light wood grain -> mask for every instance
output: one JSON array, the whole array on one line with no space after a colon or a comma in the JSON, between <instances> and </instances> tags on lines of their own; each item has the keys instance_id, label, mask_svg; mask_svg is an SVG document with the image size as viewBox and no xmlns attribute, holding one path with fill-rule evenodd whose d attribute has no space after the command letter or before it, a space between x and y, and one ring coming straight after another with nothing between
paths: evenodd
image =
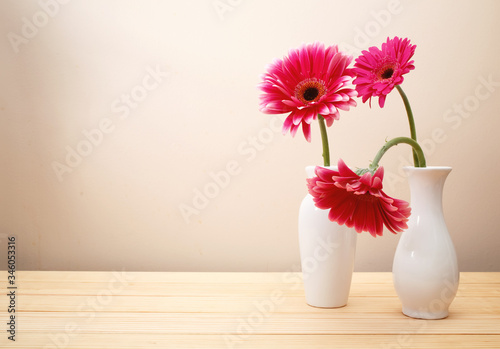
<instances>
[{"instance_id":1,"label":"light wood grain","mask_svg":"<svg viewBox=\"0 0 500 349\"><path fill-rule=\"evenodd\" d=\"M0 335L0 348L118 348L362 348L500 348L500 273L462 273L458 294L450 309L450 316L442 320L417 320L406 317L401 312L401 306L393 287L391 273L354 273L348 306L336 309L319 309L308 306L305 302L300 273L203 273L77 272L19 271L17 275L16 314L17 331L15 343L7 340L7 331ZM0 322L7 323L8 296L0 296ZM0 272L0 287L3 295L7 293L7 272Z\"/></svg>"},{"instance_id":2,"label":"light wood grain","mask_svg":"<svg viewBox=\"0 0 500 349\"><path fill-rule=\"evenodd\" d=\"M379 348L384 349L407 348L415 349L444 348L472 349L479 348L498 348L498 341L491 335L414 335L407 333L392 335L298 335L253 335L243 338L215 335L195 335L149 334L129 334L125 333L120 335L104 333L97 334L89 333L78 333L70 334L66 337L49 334L42 335L29 333L14 348L23 349L58 348L77 348L98 349L121 348L138 348L193 349L207 348L278 349L284 348L289 349L340 349L344 348L361 349L368 349Z\"/></svg>"},{"instance_id":3,"label":"light wood grain","mask_svg":"<svg viewBox=\"0 0 500 349\"><path fill-rule=\"evenodd\" d=\"M223 312L243 313L252 311L255 303L263 302L266 298L257 296L245 297L232 296L226 297L201 296L195 297L171 296L150 296L146 297L126 296L116 296L106 304L106 311L115 312L142 312L155 313L174 312L197 313L201 311L214 313ZM68 312L85 311L87 307L82 306L88 302L88 296L74 295L46 295L42 297L35 295L25 295L21 297L23 311L32 312L42 312L48 309L52 312ZM335 309L335 313L360 313L380 313L382 308L389 312L398 312L401 306L398 297L351 297L347 307ZM500 314L500 304L497 298L491 297L457 297L451 306L452 313L495 314ZM318 309L308 306L305 302L303 296L283 298L282 302L276 306L276 312L291 313L317 313ZM5 309L8 303L7 297L0 297L0 309Z\"/></svg>"}]
</instances>

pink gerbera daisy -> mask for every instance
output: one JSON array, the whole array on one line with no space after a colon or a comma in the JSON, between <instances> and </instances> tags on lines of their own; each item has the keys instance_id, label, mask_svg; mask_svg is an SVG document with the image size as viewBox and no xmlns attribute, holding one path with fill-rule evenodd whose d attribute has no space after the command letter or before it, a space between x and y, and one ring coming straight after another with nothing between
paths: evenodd
<instances>
[{"instance_id":1,"label":"pink gerbera daisy","mask_svg":"<svg viewBox=\"0 0 500 349\"><path fill-rule=\"evenodd\" d=\"M290 50L289 54L282 59L275 60L268 68L266 73L262 77L263 81L259 86L263 93L260 97L260 110L265 113L274 114L290 113L283 124L283 134L289 132L294 136L301 124L306 139L310 142L311 138L310 126L312 121L316 119L318 114L324 117L327 126L331 126L334 120L339 120L339 110L349 110L350 106L356 106L355 99L356 93L352 84L353 74L352 69L347 67L352 62L352 57L339 52L337 46L332 46L325 48L323 44L315 43L302 46L297 49Z\"/></svg>"},{"instance_id":2,"label":"pink gerbera daisy","mask_svg":"<svg viewBox=\"0 0 500 349\"><path fill-rule=\"evenodd\" d=\"M360 176L348 168L343 161L338 160L338 171L327 169L323 167L316 167L315 172L317 177L307 179L309 192L313 197L316 206L321 209L329 209L329 219L341 225L345 224L348 227L354 227L357 232L367 231L375 237L382 234L384 225L393 233L400 232L407 228L407 222L411 212L409 204L405 201L389 197L382 191L383 167L379 167L373 175L369 172Z\"/></svg>"},{"instance_id":3,"label":"pink gerbera daisy","mask_svg":"<svg viewBox=\"0 0 500 349\"><path fill-rule=\"evenodd\" d=\"M362 55L355 59L354 71L356 75L354 82L358 96L361 96L363 103L369 99L371 104L371 97L375 96L379 97L379 103L380 107L384 106L386 97L393 89L396 85L400 85L404 80L403 75L414 69L413 60L410 60L416 50L416 45L411 45L409 38L401 39L396 37L392 39L387 38L387 42L382 44L382 49L375 47L370 47L368 51L362 51Z\"/></svg>"}]
</instances>

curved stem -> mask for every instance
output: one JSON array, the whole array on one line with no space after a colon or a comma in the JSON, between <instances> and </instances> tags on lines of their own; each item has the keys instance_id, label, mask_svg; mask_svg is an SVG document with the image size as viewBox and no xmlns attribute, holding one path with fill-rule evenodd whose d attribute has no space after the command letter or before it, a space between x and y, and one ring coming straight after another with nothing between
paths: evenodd
<instances>
[{"instance_id":1,"label":"curved stem","mask_svg":"<svg viewBox=\"0 0 500 349\"><path fill-rule=\"evenodd\" d=\"M426 167L426 162L424 154L422 149L418 143L414 140L410 138L406 137L397 137L385 143L383 147L379 151L375 157L371 165L370 166L370 170L374 170L378 168L379 162L383 156L390 148L399 144L404 143L409 145L414 149L412 150L416 153L417 159L414 167Z\"/></svg>"},{"instance_id":2,"label":"curved stem","mask_svg":"<svg viewBox=\"0 0 500 349\"><path fill-rule=\"evenodd\" d=\"M324 162L324 166L330 166L330 159L329 148L328 139L325 122L324 118L320 115L318 113L318 118L319 122L322 141L323 150L323 154L322 154Z\"/></svg>"},{"instance_id":3,"label":"curved stem","mask_svg":"<svg viewBox=\"0 0 500 349\"><path fill-rule=\"evenodd\" d=\"M413 115L409 101L406 95L402 89L400 85L396 85L396 87L403 100L408 117L411 138L415 141L417 141L416 129ZM413 154L414 164L417 168L418 158L418 157L415 150L413 150Z\"/></svg>"}]
</instances>

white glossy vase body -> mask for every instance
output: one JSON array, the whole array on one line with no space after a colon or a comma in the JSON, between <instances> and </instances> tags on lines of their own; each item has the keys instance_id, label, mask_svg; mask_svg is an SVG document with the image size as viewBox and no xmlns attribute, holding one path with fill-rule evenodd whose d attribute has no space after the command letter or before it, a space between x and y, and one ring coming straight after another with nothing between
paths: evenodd
<instances>
[{"instance_id":1,"label":"white glossy vase body","mask_svg":"<svg viewBox=\"0 0 500 349\"><path fill-rule=\"evenodd\" d=\"M354 229L333 222L328 219L329 210L323 210L316 207L311 195L307 194L301 204L299 211L299 241L303 278L306 300L309 305L317 307L329 308L346 306L350 289L354 263L357 235ZM314 176L314 166L307 166L306 171L309 178Z\"/></svg>"},{"instance_id":2,"label":"white glossy vase body","mask_svg":"<svg viewBox=\"0 0 500 349\"><path fill-rule=\"evenodd\" d=\"M404 167L410 186L412 212L408 222L408 229L403 232L397 247L393 264L393 278L396 291L402 303L402 310L405 315L415 318L428 319L440 319L448 316L448 309L456 294L459 282L459 273L456 252L445 222L442 207L442 197L443 189L446 178L451 171L451 167L428 167L424 168Z\"/></svg>"}]
</instances>

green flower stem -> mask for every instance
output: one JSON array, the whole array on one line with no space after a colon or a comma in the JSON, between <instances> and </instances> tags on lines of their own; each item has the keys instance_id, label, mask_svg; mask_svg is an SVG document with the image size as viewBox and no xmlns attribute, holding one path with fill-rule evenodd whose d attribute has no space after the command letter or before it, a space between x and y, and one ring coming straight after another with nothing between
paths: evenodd
<instances>
[{"instance_id":1,"label":"green flower stem","mask_svg":"<svg viewBox=\"0 0 500 349\"><path fill-rule=\"evenodd\" d=\"M403 100L408 117L411 138L415 141L417 141L416 129L413 115L409 101L406 95L402 89L400 85L396 85L396 87ZM415 150L416 149L413 149L413 154L414 164L417 168L418 159L418 156Z\"/></svg>"},{"instance_id":2,"label":"green flower stem","mask_svg":"<svg viewBox=\"0 0 500 349\"><path fill-rule=\"evenodd\" d=\"M422 149L418 143L414 140L410 138L406 137L397 137L385 143L385 144L379 151L375 157L371 165L370 166L370 170L375 171L378 167L379 162L383 156L390 148L399 144L404 143L410 145L413 149L417 156L415 167L426 167L426 162L424 154Z\"/></svg>"},{"instance_id":3,"label":"green flower stem","mask_svg":"<svg viewBox=\"0 0 500 349\"><path fill-rule=\"evenodd\" d=\"M320 129L322 141L323 150L323 154L324 166L330 166L330 159L329 148L328 139L325 122L324 118L320 115L318 113L318 118Z\"/></svg>"}]
</instances>

